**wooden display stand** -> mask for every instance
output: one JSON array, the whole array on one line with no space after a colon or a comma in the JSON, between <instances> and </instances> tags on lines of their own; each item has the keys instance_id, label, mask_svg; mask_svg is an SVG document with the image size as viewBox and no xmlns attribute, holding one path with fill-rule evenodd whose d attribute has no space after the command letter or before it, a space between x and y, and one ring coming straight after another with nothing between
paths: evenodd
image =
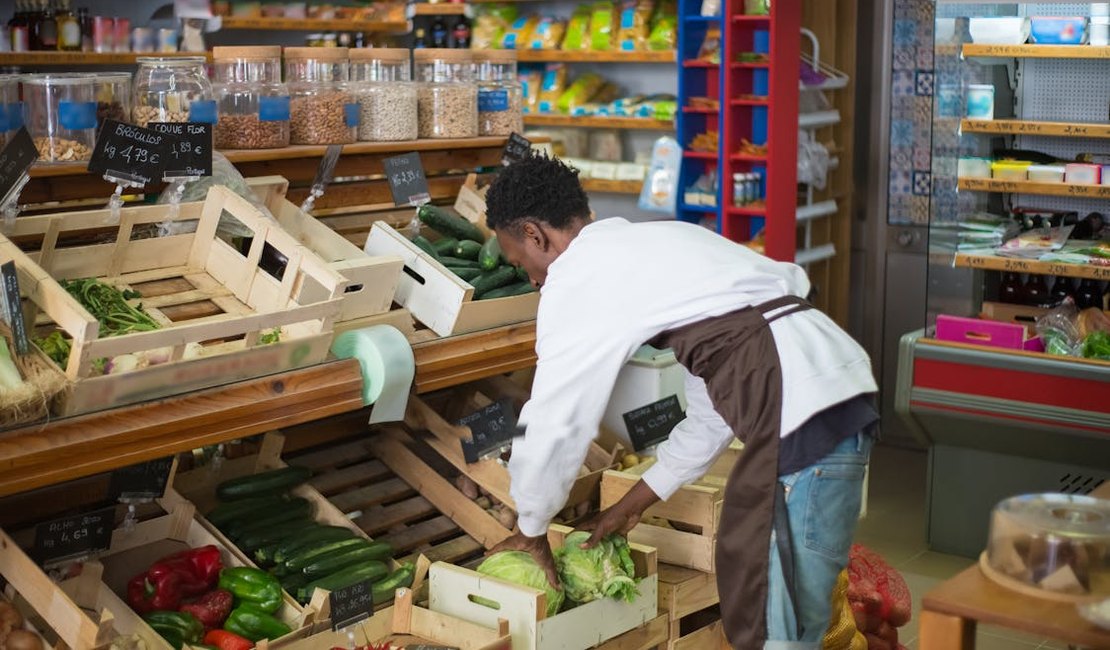
<instances>
[{"instance_id":1,"label":"wooden display stand","mask_svg":"<svg viewBox=\"0 0 1110 650\"><path fill-rule=\"evenodd\" d=\"M716 581L716 575L667 564L659 564L659 609L667 614L669 632L666 650L703 650L727 647L720 620L719 611L702 616L702 612L719 604L719 596ZM697 622L696 617L711 621L683 635L684 621Z\"/></svg>"}]
</instances>

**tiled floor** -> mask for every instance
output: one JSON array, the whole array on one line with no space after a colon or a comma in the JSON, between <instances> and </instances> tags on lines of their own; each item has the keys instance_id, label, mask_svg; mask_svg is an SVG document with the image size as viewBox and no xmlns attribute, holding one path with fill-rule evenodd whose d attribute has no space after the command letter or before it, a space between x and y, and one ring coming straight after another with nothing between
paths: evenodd
<instances>
[{"instance_id":1,"label":"tiled floor","mask_svg":"<svg viewBox=\"0 0 1110 650\"><path fill-rule=\"evenodd\" d=\"M856 541L877 551L903 575L913 598L913 617L908 625L899 630L900 641L910 650L917 650L918 616L922 596L936 584L958 573L973 563L971 559L928 551L925 534L926 473L927 457L925 452L881 446L874 448L871 464L867 515L859 524ZM980 626L977 639L976 650L1001 650L1066 649L1066 645L1037 638L1001 628Z\"/></svg>"}]
</instances>

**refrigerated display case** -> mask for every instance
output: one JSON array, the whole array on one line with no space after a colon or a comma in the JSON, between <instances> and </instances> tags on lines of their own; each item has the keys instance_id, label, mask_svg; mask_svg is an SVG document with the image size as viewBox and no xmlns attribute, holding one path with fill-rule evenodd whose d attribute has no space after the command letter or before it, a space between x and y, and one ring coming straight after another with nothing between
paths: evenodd
<instances>
[{"instance_id":1,"label":"refrigerated display case","mask_svg":"<svg viewBox=\"0 0 1110 650\"><path fill-rule=\"evenodd\" d=\"M901 340L895 407L922 443L929 446L928 541L934 550L974 557L985 547L990 510L999 500L1018 493L1052 491L1085 494L1110 478L1110 361L1036 352L1035 323L1054 304L1053 294L1082 294L1089 307L1095 290L1105 311L1106 280L1110 280L1110 259L1099 258L1099 241L1110 233L1092 228L1088 215L1110 211L1110 166L1109 146L1110 47L1099 44L1105 32L1107 4L1041 3L971 4L941 1L936 6L931 192L926 324ZM1081 32L1044 33L1039 16L1080 17ZM1047 44L1048 40L1081 39L1077 44ZM1078 158L1089 163L1056 168ZM1005 156L1022 162L997 164Z\"/></svg>"}]
</instances>

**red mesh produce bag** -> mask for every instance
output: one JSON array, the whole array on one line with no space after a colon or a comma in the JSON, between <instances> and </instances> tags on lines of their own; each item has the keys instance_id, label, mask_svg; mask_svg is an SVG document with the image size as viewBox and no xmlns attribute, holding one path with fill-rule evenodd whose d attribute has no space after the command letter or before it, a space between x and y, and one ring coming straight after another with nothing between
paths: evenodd
<instances>
[{"instance_id":1,"label":"red mesh produce bag","mask_svg":"<svg viewBox=\"0 0 1110 650\"><path fill-rule=\"evenodd\" d=\"M909 622L911 614L911 597L907 586L900 574L891 567L875 552L858 544L853 544L849 554L848 572L850 581L848 595L858 627L861 631L871 633L867 636L870 642L872 635L882 635L882 622L892 628L900 627ZM896 634L891 648L898 648ZM870 646L872 650L876 650L876 646Z\"/></svg>"}]
</instances>

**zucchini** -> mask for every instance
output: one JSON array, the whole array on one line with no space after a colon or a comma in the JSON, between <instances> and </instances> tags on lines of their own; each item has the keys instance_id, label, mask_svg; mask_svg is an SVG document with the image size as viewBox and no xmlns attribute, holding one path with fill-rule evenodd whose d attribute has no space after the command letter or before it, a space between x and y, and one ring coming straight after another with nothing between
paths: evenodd
<instances>
[{"instance_id":1,"label":"zucchini","mask_svg":"<svg viewBox=\"0 0 1110 650\"><path fill-rule=\"evenodd\" d=\"M536 291L531 282L526 281L524 282L516 282L484 293L480 298L482 300L508 297L526 294Z\"/></svg>"},{"instance_id":2,"label":"zucchini","mask_svg":"<svg viewBox=\"0 0 1110 650\"><path fill-rule=\"evenodd\" d=\"M340 526L322 526L312 529L290 536L274 547L271 555L272 561L276 564L282 563L290 557L313 546L356 537L355 532L348 528Z\"/></svg>"},{"instance_id":3,"label":"zucchini","mask_svg":"<svg viewBox=\"0 0 1110 650\"><path fill-rule=\"evenodd\" d=\"M480 252L484 245L474 241L464 240L458 243L454 252L454 256L462 259L478 261Z\"/></svg>"},{"instance_id":4,"label":"zucchini","mask_svg":"<svg viewBox=\"0 0 1110 650\"><path fill-rule=\"evenodd\" d=\"M432 245L439 256L447 255L449 256L454 254L454 251L459 242L454 238L442 238L432 243Z\"/></svg>"},{"instance_id":5,"label":"zucchini","mask_svg":"<svg viewBox=\"0 0 1110 650\"><path fill-rule=\"evenodd\" d=\"M295 572L328 554L347 551L363 547L368 547L373 543L363 538L357 537L317 545L313 545L295 555L290 556L280 565L290 572Z\"/></svg>"},{"instance_id":6,"label":"zucchini","mask_svg":"<svg viewBox=\"0 0 1110 650\"><path fill-rule=\"evenodd\" d=\"M297 589L305 585L309 582L309 578L302 573L292 573L281 578L280 582L283 590L289 594L295 593Z\"/></svg>"},{"instance_id":7,"label":"zucchini","mask_svg":"<svg viewBox=\"0 0 1110 650\"><path fill-rule=\"evenodd\" d=\"M492 271L485 273L470 281L470 283L474 288L473 299L479 299L486 293L509 284L516 279L516 272L514 268L509 266L503 266Z\"/></svg>"},{"instance_id":8,"label":"zucchini","mask_svg":"<svg viewBox=\"0 0 1110 650\"><path fill-rule=\"evenodd\" d=\"M439 260L439 254L428 239L420 235L416 235L410 240L413 244L429 255L434 259Z\"/></svg>"},{"instance_id":9,"label":"zucchini","mask_svg":"<svg viewBox=\"0 0 1110 650\"><path fill-rule=\"evenodd\" d=\"M477 261L473 260L467 260L455 257L444 256L440 258L440 261L444 266L462 268L470 268L479 269L479 265Z\"/></svg>"},{"instance_id":10,"label":"zucchini","mask_svg":"<svg viewBox=\"0 0 1110 650\"><path fill-rule=\"evenodd\" d=\"M417 216L423 223L436 231L444 237L453 238L460 240L469 240L482 243L485 238L475 224L462 217L448 212L431 204L426 204L417 209Z\"/></svg>"},{"instance_id":11,"label":"zucchini","mask_svg":"<svg viewBox=\"0 0 1110 650\"><path fill-rule=\"evenodd\" d=\"M415 567L410 563L406 563L383 580L372 585L373 603L385 603L394 600L396 590L403 587L410 587L414 579Z\"/></svg>"},{"instance_id":12,"label":"zucchini","mask_svg":"<svg viewBox=\"0 0 1110 650\"><path fill-rule=\"evenodd\" d=\"M244 499L220 504L205 515L208 521L218 528L237 519L247 513L252 512L256 509L277 509L283 507L287 500L282 496L266 496L262 497Z\"/></svg>"},{"instance_id":13,"label":"zucchini","mask_svg":"<svg viewBox=\"0 0 1110 650\"><path fill-rule=\"evenodd\" d=\"M291 520L286 524L276 526L242 535L236 545L249 554L254 554L268 545L277 543L294 535L313 528L320 525L308 516Z\"/></svg>"},{"instance_id":14,"label":"zucchini","mask_svg":"<svg viewBox=\"0 0 1110 650\"><path fill-rule=\"evenodd\" d=\"M234 519L217 527L227 534L237 534L241 529L251 526L255 522L272 518L286 513L291 510L295 512L309 512L311 507L308 501L300 497L291 499L282 499L278 502L263 508L258 508L240 514Z\"/></svg>"},{"instance_id":15,"label":"zucchini","mask_svg":"<svg viewBox=\"0 0 1110 650\"><path fill-rule=\"evenodd\" d=\"M256 533L268 531L279 526L285 530L290 530L293 522L301 520L312 520L313 505L304 500L289 503L291 504L283 511L278 513L255 517L249 515L226 526L224 532L231 537L237 539L242 539Z\"/></svg>"},{"instance_id":16,"label":"zucchini","mask_svg":"<svg viewBox=\"0 0 1110 650\"><path fill-rule=\"evenodd\" d=\"M502 252L496 235L492 235L481 247L478 257L480 268L484 271L493 271L501 262Z\"/></svg>"},{"instance_id":17,"label":"zucchini","mask_svg":"<svg viewBox=\"0 0 1110 650\"><path fill-rule=\"evenodd\" d=\"M483 272L479 269L475 268L455 267L447 267L450 272L454 274L463 281L468 281L475 278Z\"/></svg>"},{"instance_id":18,"label":"zucchini","mask_svg":"<svg viewBox=\"0 0 1110 650\"><path fill-rule=\"evenodd\" d=\"M311 582L304 586L297 589L297 600L307 604L316 588L332 591L338 590L368 579L373 580L381 577L383 564L378 561L371 561L356 567L350 567ZM391 578L392 574L385 579Z\"/></svg>"},{"instance_id":19,"label":"zucchini","mask_svg":"<svg viewBox=\"0 0 1110 650\"><path fill-rule=\"evenodd\" d=\"M388 544L376 542L370 546L354 548L323 556L302 568L302 573L310 577L317 578L329 575L347 567L373 560L381 562L391 557L393 550ZM382 576L386 575L388 571L383 562L382 567Z\"/></svg>"},{"instance_id":20,"label":"zucchini","mask_svg":"<svg viewBox=\"0 0 1110 650\"><path fill-rule=\"evenodd\" d=\"M219 484L216 490L218 498L222 501L232 501L238 499L268 495L284 492L293 488L307 481L312 475L312 470L302 467L287 467L279 469L225 481Z\"/></svg>"}]
</instances>

